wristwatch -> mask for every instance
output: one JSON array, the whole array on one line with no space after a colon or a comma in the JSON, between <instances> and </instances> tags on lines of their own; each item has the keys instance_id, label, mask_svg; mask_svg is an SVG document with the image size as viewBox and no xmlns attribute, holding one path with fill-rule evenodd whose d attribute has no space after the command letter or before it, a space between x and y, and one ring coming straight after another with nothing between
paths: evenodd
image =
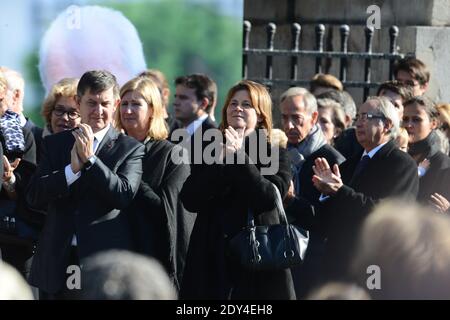
<instances>
[{"instance_id":1,"label":"wristwatch","mask_svg":"<svg viewBox=\"0 0 450 320\"><path fill-rule=\"evenodd\" d=\"M94 155L88 158L86 163L84 163L83 168L83 170L88 170L92 167L96 160L96 156Z\"/></svg>"}]
</instances>

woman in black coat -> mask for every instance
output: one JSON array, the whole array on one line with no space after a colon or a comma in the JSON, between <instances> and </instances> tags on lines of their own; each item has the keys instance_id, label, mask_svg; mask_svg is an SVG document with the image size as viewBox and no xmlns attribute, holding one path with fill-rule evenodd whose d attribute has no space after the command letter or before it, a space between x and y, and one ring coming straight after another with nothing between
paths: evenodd
<instances>
[{"instance_id":1,"label":"woman in black coat","mask_svg":"<svg viewBox=\"0 0 450 320\"><path fill-rule=\"evenodd\" d=\"M202 165L194 171L184 184L181 194L182 201L187 209L199 213L192 233L180 295L181 299L295 299L295 295L290 270L255 272L248 271L231 259L227 246L230 239L247 225L247 213L250 208L255 216L255 224L266 225L279 223L278 213L275 208L276 197L272 183L278 188L283 196L286 194L291 178L288 156L284 149L271 146L270 137L272 127L271 98L265 87L252 81L243 80L229 90L222 113L222 122L220 127L225 143L221 146L219 159L233 160L231 164L224 164L219 161L209 165ZM264 162L263 158L266 152L264 148L271 154L269 162ZM238 157L245 160L245 164L235 163ZM267 172L270 166L275 167L274 172Z\"/></svg>"},{"instance_id":2,"label":"woman in black coat","mask_svg":"<svg viewBox=\"0 0 450 320\"><path fill-rule=\"evenodd\" d=\"M155 83L150 79L143 77L137 77L126 83L121 89L120 94L121 100L120 111L116 113L116 123L119 129L123 129L127 134L144 143L146 152L143 161L143 174L139 190L132 204L127 210L130 219L137 251L157 259L163 264L178 290L181 281L189 239L195 219L195 215L186 211L178 197L180 190L190 171L187 157L178 163L172 161L172 152L180 153L179 147L166 140L168 133L164 118L164 109L159 91Z\"/></svg>"},{"instance_id":3,"label":"woman in black coat","mask_svg":"<svg viewBox=\"0 0 450 320\"><path fill-rule=\"evenodd\" d=\"M419 186L418 201L427 204L431 204L437 211L444 212L449 211L450 189L450 158L439 150L440 146L437 136L435 132L438 124L437 111L433 103L427 99L422 97L416 97L404 103L404 108L403 125L406 129L409 135L408 153L412 156L419 166Z\"/></svg>"}]
</instances>

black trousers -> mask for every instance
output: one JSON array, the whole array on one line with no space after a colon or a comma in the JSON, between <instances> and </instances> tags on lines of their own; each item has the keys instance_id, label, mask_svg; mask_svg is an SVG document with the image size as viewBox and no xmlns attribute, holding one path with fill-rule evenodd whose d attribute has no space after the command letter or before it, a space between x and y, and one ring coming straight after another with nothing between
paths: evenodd
<instances>
[{"instance_id":1,"label":"black trousers","mask_svg":"<svg viewBox=\"0 0 450 320\"><path fill-rule=\"evenodd\" d=\"M81 289L69 289L67 286L67 281L71 274L66 274L66 277L63 288L59 292L52 294L39 290L39 300L70 300L79 299L81 295ZM80 261L77 246L71 246L70 251L70 256L69 263L67 267L70 265L75 265L80 266Z\"/></svg>"}]
</instances>

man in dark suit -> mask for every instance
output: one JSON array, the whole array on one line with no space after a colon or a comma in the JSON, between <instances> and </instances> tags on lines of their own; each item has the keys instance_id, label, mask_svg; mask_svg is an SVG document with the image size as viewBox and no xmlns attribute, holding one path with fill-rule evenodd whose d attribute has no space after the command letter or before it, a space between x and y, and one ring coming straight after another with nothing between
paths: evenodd
<instances>
[{"instance_id":1,"label":"man in dark suit","mask_svg":"<svg viewBox=\"0 0 450 320\"><path fill-rule=\"evenodd\" d=\"M325 258L323 280L345 280L351 255L361 223L379 201L389 197L404 197L415 200L418 190L418 181L417 166L411 157L398 149L393 140L396 136L399 128L398 112L387 97L369 97L365 103L360 106L356 119L356 137L364 149L363 154L348 160L339 167L335 164L331 169L325 158L319 158L315 161L313 181L315 186L322 194L324 208L321 212L323 231L328 238Z\"/></svg>"},{"instance_id":2,"label":"man in dark suit","mask_svg":"<svg viewBox=\"0 0 450 320\"><path fill-rule=\"evenodd\" d=\"M327 143L320 127L317 123L318 117L317 103L316 99L308 90L298 87L293 87L284 92L280 99L280 107L283 129L288 138L288 148L291 161L291 167L293 175L290 191L285 199L286 213L294 222L302 227L311 231L311 237L307 254L303 265L292 270L298 298L303 297L310 286L310 282L316 273L316 256L322 251L323 241L315 230L317 221L315 209L319 204L320 192L313 186L312 181L314 160L318 157L323 157L333 164L341 164L345 159L340 153Z\"/></svg>"},{"instance_id":3,"label":"man in dark suit","mask_svg":"<svg viewBox=\"0 0 450 320\"><path fill-rule=\"evenodd\" d=\"M77 129L48 136L44 139L42 147L42 159L29 185L27 192L27 200L34 207L48 206L46 222L40 238L36 254L33 260L30 283L45 292L60 297L68 293L66 286L67 266L79 263L80 259L97 252L109 249L131 249L131 242L128 220L120 211L131 203L138 189L142 173L142 158L144 154L144 146L132 138L117 132L112 126L113 115L119 103L119 90L115 76L106 71L89 71L82 76L78 84L76 101L79 106L82 122Z\"/></svg>"},{"instance_id":4,"label":"man in dark suit","mask_svg":"<svg viewBox=\"0 0 450 320\"><path fill-rule=\"evenodd\" d=\"M209 129L218 128L208 114L214 103L215 95L214 91L217 88L209 77L203 74L193 74L176 78L175 83L176 86L175 99L173 103L175 115L177 122L175 126L171 128L170 136L169 138L171 142L176 143L183 141L183 146L187 148L190 154L190 158L191 164L199 164L203 163L203 150L209 142L203 141L203 134Z\"/></svg>"}]
</instances>

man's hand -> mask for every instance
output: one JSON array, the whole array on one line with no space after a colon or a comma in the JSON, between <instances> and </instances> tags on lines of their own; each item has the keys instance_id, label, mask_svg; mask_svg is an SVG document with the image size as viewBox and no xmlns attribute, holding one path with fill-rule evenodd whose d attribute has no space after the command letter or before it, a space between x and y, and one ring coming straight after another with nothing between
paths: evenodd
<instances>
[{"instance_id":1,"label":"man's hand","mask_svg":"<svg viewBox=\"0 0 450 320\"><path fill-rule=\"evenodd\" d=\"M332 195L336 193L343 185L338 165L336 163L333 167L333 172L331 169L326 159L324 158L317 158L313 167L313 170L315 174L312 179L314 186L323 194L328 195Z\"/></svg>"},{"instance_id":2,"label":"man's hand","mask_svg":"<svg viewBox=\"0 0 450 320\"><path fill-rule=\"evenodd\" d=\"M7 183L8 182L9 182L14 174L14 171L18 166L21 160L20 158L16 158L13 163L10 163L6 156L3 155L3 167L4 171L3 178L3 182Z\"/></svg>"},{"instance_id":3,"label":"man's hand","mask_svg":"<svg viewBox=\"0 0 450 320\"><path fill-rule=\"evenodd\" d=\"M283 201L285 207L287 207L295 198L295 190L293 180L291 180L290 183L288 191Z\"/></svg>"},{"instance_id":4,"label":"man's hand","mask_svg":"<svg viewBox=\"0 0 450 320\"><path fill-rule=\"evenodd\" d=\"M450 204L448 200L443 196L438 193L435 193L430 196L429 204L430 203L436 211L443 213L447 211L450 207Z\"/></svg>"},{"instance_id":5,"label":"man's hand","mask_svg":"<svg viewBox=\"0 0 450 320\"><path fill-rule=\"evenodd\" d=\"M89 157L93 156L94 154L93 148L94 136L93 132L90 126L86 124L79 124L79 129L71 131L75 138L75 143L78 156L82 164L86 163Z\"/></svg>"},{"instance_id":6,"label":"man's hand","mask_svg":"<svg viewBox=\"0 0 450 320\"><path fill-rule=\"evenodd\" d=\"M71 169L74 174L79 173L77 172L81 171L82 165L82 163L78 155L77 150L76 142L75 142L71 150Z\"/></svg>"}]
</instances>

